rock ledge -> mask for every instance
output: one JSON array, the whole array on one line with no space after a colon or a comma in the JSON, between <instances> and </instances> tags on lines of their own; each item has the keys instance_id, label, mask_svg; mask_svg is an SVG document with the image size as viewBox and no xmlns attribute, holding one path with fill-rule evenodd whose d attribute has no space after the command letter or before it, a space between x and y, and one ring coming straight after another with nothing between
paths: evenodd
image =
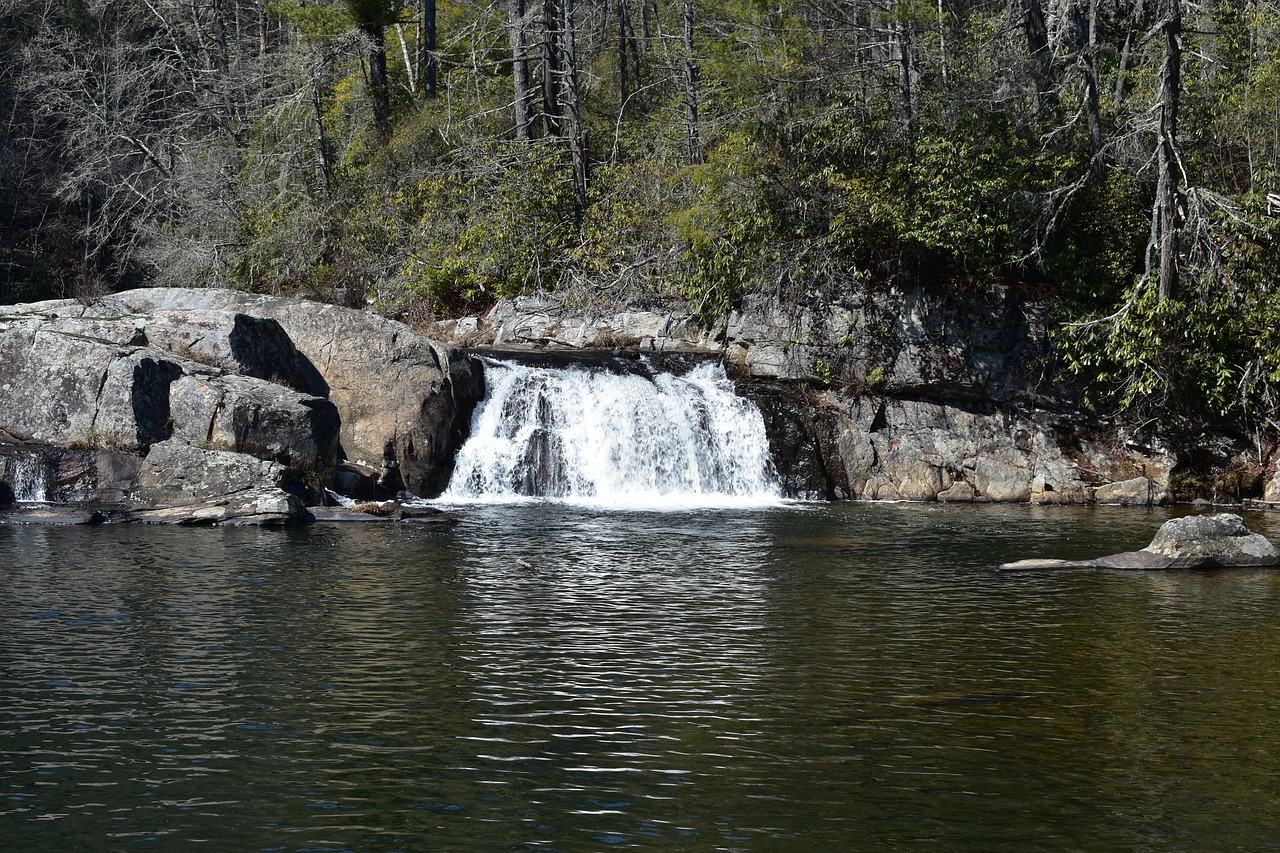
<instances>
[{"instance_id":1,"label":"rock ledge","mask_svg":"<svg viewBox=\"0 0 1280 853\"><path fill-rule=\"evenodd\" d=\"M1206 569L1240 567L1266 567L1280 565L1280 554L1267 538L1250 530L1243 518L1230 512L1211 515L1194 515L1167 521L1158 530L1150 545L1138 551L1121 553L1088 560L1034 559L1021 560L1000 565L997 571L1033 571L1057 569L1110 569L1133 570Z\"/></svg>"}]
</instances>

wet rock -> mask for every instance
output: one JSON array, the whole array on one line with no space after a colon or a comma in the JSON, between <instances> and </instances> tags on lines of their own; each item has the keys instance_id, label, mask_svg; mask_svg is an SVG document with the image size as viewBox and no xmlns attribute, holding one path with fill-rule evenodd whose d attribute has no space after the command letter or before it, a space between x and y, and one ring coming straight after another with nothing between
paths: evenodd
<instances>
[{"instance_id":1,"label":"wet rock","mask_svg":"<svg viewBox=\"0 0 1280 853\"><path fill-rule=\"evenodd\" d=\"M586 309L547 293L501 301L487 316L441 325L441 333L457 334L471 345L517 344L550 348L631 346L640 351L699 350L719 356L764 414L774 460L786 495L873 500L981 500L1061 504L1104 502L1146 506L1170 501L1169 476L1177 461L1174 450L1150 436L1134 436L1085 418L1049 380L1043 365L1049 362L1048 320L1043 306L1002 290L961 299L932 289L892 289L799 299L779 291L748 294L723 323L701 329L690 313ZM1143 483L1127 482L1135 470L1147 472Z\"/></svg>"},{"instance_id":2,"label":"wet rock","mask_svg":"<svg viewBox=\"0 0 1280 853\"><path fill-rule=\"evenodd\" d=\"M1266 567L1280 565L1280 556L1272 543L1262 535L1252 532L1240 516L1228 513L1190 516L1167 521L1161 526L1150 544L1141 550L1110 555L1089 560L1075 561L1047 559L1031 559L1002 564L998 571L1025 571L1070 568L1090 568L1132 570L1203 569L1242 567Z\"/></svg>"},{"instance_id":3,"label":"wet rock","mask_svg":"<svg viewBox=\"0 0 1280 853\"><path fill-rule=\"evenodd\" d=\"M1148 457L1127 449L1119 454L1096 441L1081 437L1063 442L1063 416L1043 410L1022 411L1003 407L875 397L846 396L835 391L815 394L814 415L832 423L838 437L833 446L848 481L838 486L852 497L867 500L966 500L1050 503L1091 503L1096 480L1136 464L1157 465ZM822 470L836 470L837 466L826 464Z\"/></svg>"},{"instance_id":4,"label":"wet rock","mask_svg":"<svg viewBox=\"0 0 1280 853\"><path fill-rule=\"evenodd\" d=\"M1089 560L1039 559L1031 558L1003 564L998 567L998 571L1005 572L1025 572L1076 569L1092 569L1097 567L1095 561Z\"/></svg>"},{"instance_id":5,"label":"wet rock","mask_svg":"<svg viewBox=\"0 0 1280 853\"><path fill-rule=\"evenodd\" d=\"M290 525L304 522L307 516L301 506L268 489L240 494L231 499L204 502L190 505L135 511L128 520L143 523L188 526L261 526L272 527Z\"/></svg>"},{"instance_id":6,"label":"wet rock","mask_svg":"<svg viewBox=\"0 0 1280 853\"><path fill-rule=\"evenodd\" d=\"M359 524L397 522L414 524L451 526L458 523L459 519L453 515L432 507L408 506L395 501L388 501L371 504L357 504L345 506L318 506L309 508L311 522L322 524Z\"/></svg>"},{"instance_id":7,"label":"wet rock","mask_svg":"<svg viewBox=\"0 0 1280 853\"><path fill-rule=\"evenodd\" d=\"M1095 559L1089 562L1096 568L1130 570L1156 570L1172 568L1174 561L1168 556L1144 551L1124 552Z\"/></svg>"},{"instance_id":8,"label":"wet rock","mask_svg":"<svg viewBox=\"0 0 1280 853\"><path fill-rule=\"evenodd\" d=\"M1143 551L1172 560L1170 568L1209 568L1223 566L1270 566L1280 563L1280 556L1270 541L1260 534L1253 533L1241 516L1229 513L1198 515L1171 520L1162 525L1152 542Z\"/></svg>"},{"instance_id":9,"label":"wet rock","mask_svg":"<svg viewBox=\"0 0 1280 853\"><path fill-rule=\"evenodd\" d=\"M0 503L28 502L113 504L126 501L142 462L137 456L102 449L75 449L32 443L0 443Z\"/></svg>"},{"instance_id":10,"label":"wet rock","mask_svg":"<svg viewBox=\"0 0 1280 853\"><path fill-rule=\"evenodd\" d=\"M976 496L975 491L971 485L962 482L958 482L938 493L936 497L939 502L950 503L966 503L973 502Z\"/></svg>"},{"instance_id":11,"label":"wet rock","mask_svg":"<svg viewBox=\"0 0 1280 853\"><path fill-rule=\"evenodd\" d=\"M38 507L15 507L0 513L0 524L21 524L67 526L76 526L100 524L107 520L107 516L99 510L75 507L56 507L40 506Z\"/></svg>"}]
</instances>

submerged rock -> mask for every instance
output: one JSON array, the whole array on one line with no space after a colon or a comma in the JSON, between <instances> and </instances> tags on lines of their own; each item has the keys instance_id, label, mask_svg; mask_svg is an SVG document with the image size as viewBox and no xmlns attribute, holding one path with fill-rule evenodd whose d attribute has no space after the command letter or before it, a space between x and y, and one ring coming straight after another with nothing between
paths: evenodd
<instances>
[{"instance_id":1,"label":"submerged rock","mask_svg":"<svg viewBox=\"0 0 1280 853\"><path fill-rule=\"evenodd\" d=\"M1121 553L1088 560L1030 559L1006 563L998 567L998 571L1026 571L1081 568L1137 570L1188 569L1205 569L1243 567L1266 567L1280 565L1280 554L1267 538L1250 530L1243 518L1234 514L1222 514L1189 516L1168 521L1161 525L1150 545L1138 551Z\"/></svg>"},{"instance_id":2,"label":"submerged rock","mask_svg":"<svg viewBox=\"0 0 1280 853\"><path fill-rule=\"evenodd\" d=\"M456 516L433 507L409 506L396 501L387 501L372 503L359 503L347 506L318 506L309 508L310 517L308 521L319 524L361 524L395 522L417 524L451 526L457 524L459 520Z\"/></svg>"},{"instance_id":3,"label":"submerged rock","mask_svg":"<svg viewBox=\"0 0 1280 853\"><path fill-rule=\"evenodd\" d=\"M109 516L98 509L65 506L61 507L38 506L32 507L14 506L0 513L0 524L67 526L78 526L99 524L105 522Z\"/></svg>"}]
</instances>

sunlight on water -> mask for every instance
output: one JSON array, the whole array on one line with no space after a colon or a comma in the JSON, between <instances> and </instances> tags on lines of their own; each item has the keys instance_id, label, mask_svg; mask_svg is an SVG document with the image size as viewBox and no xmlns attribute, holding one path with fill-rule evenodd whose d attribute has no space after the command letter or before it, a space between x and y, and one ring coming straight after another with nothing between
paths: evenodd
<instances>
[{"instance_id":1,"label":"sunlight on water","mask_svg":"<svg viewBox=\"0 0 1280 853\"><path fill-rule=\"evenodd\" d=\"M626 512L540 504L470 507L457 527L363 526L295 530L0 527L0 848L31 853L132 850L409 851L545 850L584 853L610 849L877 853L926 849L978 853L1263 850L1280 844L1274 761L1280 738L1267 723L1280 707L1280 575L1270 571L1000 574L993 567L1016 557L1103 554L1144 545L1169 511L1000 506L822 505L754 511ZM1276 539L1280 515L1251 515L1250 525Z\"/></svg>"},{"instance_id":2,"label":"sunlight on water","mask_svg":"<svg viewBox=\"0 0 1280 853\"><path fill-rule=\"evenodd\" d=\"M737 396L719 364L704 363L682 376L623 374L580 368L554 369L491 361L486 368L487 395L474 414L470 438L460 451L452 481L440 500L445 504L516 503L534 499L617 509L686 509L696 507L758 508L782 503L771 461L762 416L749 401Z\"/></svg>"}]
</instances>

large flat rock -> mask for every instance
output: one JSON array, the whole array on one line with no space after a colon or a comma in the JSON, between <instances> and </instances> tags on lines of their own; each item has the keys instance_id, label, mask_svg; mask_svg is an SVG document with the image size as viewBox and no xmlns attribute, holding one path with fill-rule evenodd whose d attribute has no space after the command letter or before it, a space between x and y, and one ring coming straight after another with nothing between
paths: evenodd
<instances>
[{"instance_id":1,"label":"large flat rock","mask_svg":"<svg viewBox=\"0 0 1280 853\"><path fill-rule=\"evenodd\" d=\"M1082 561L1051 559L1026 559L999 565L998 571L1027 571L1082 568L1129 570L1203 569L1242 567L1266 567L1280 565L1280 556L1272 543L1265 537L1250 530L1243 518L1234 514L1222 513L1213 515L1194 515L1167 521L1158 530L1150 545L1138 551L1125 552Z\"/></svg>"}]
</instances>

